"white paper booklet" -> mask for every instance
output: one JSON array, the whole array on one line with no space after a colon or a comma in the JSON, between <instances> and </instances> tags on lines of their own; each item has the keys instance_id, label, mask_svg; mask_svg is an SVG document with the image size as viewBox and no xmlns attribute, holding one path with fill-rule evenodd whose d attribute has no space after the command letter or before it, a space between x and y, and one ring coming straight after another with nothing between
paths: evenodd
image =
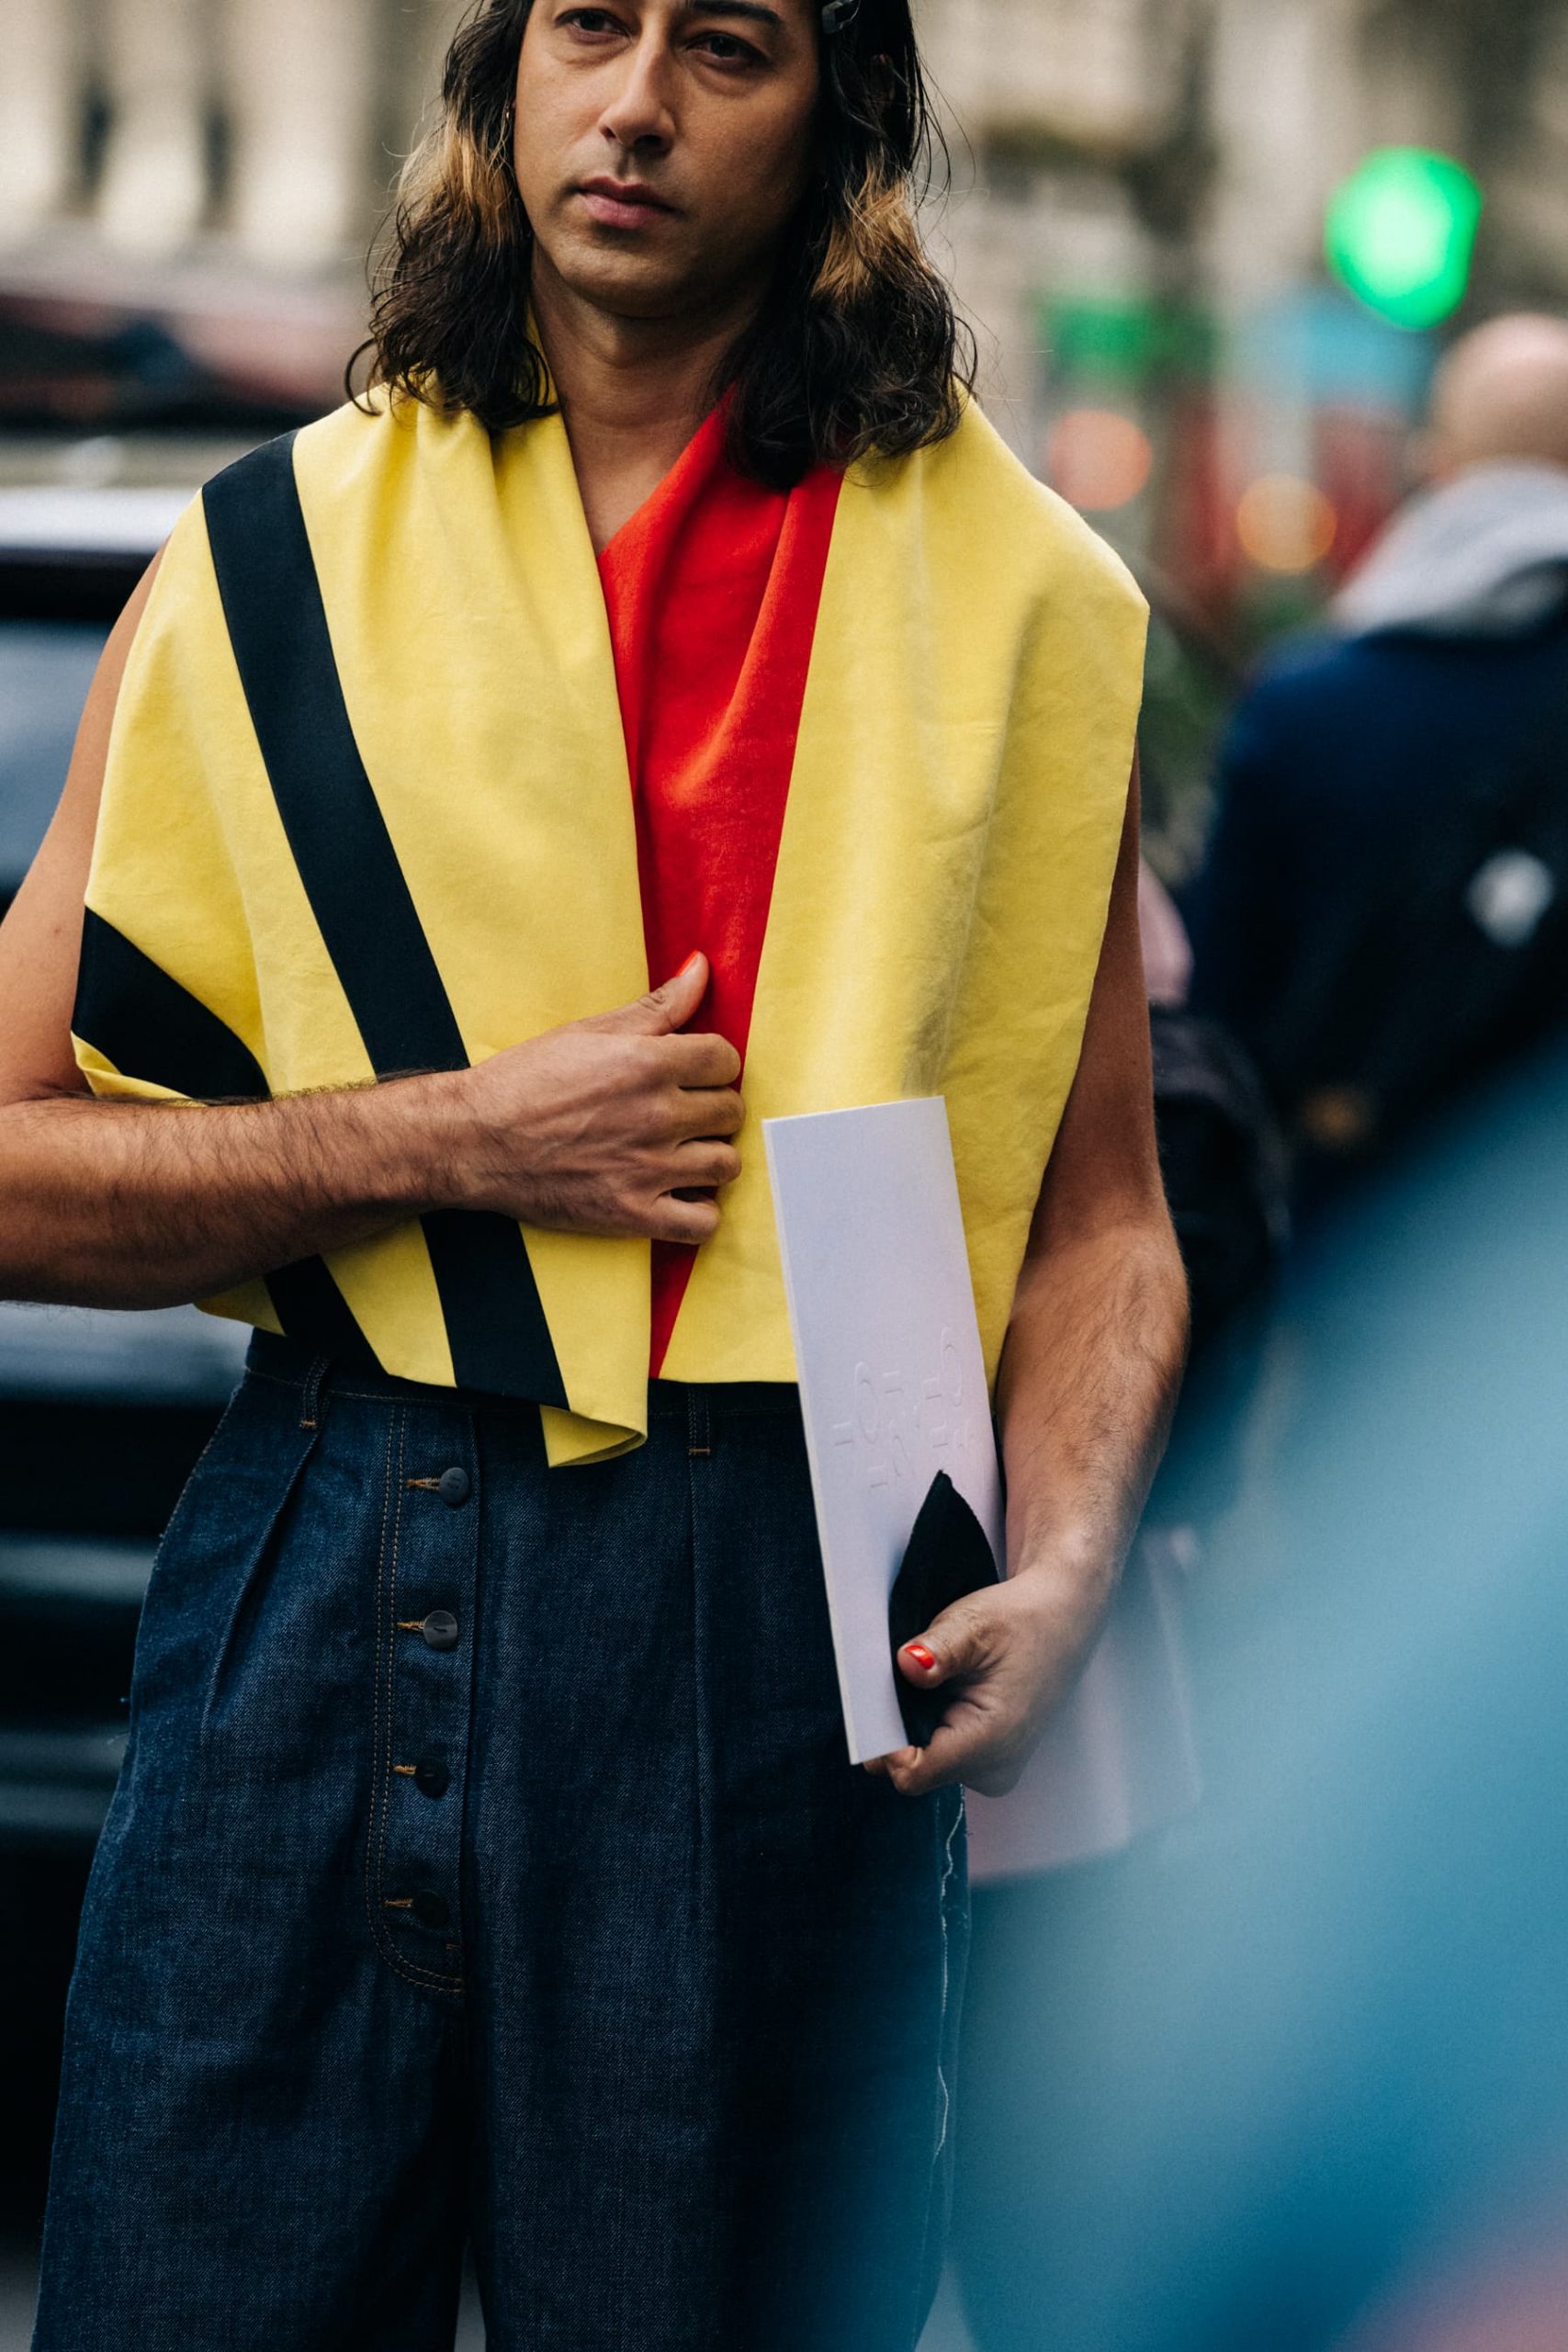
<instances>
[{"instance_id":1,"label":"white paper booklet","mask_svg":"<svg viewBox=\"0 0 1568 2352\"><path fill-rule=\"evenodd\" d=\"M937 1471L944 1470L978 1515L1000 1566L1004 1560L1000 1482L944 1101L931 1098L762 1123L784 1271L835 1648L852 1761L860 1763L906 1745L890 1648L887 1600L916 1517Z\"/></svg>"}]
</instances>

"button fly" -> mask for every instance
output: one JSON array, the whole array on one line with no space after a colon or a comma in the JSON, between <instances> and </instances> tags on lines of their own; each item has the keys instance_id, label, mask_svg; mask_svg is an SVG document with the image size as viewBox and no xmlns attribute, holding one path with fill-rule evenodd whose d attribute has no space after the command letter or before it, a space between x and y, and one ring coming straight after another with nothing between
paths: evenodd
<instances>
[{"instance_id":1,"label":"button fly","mask_svg":"<svg viewBox=\"0 0 1568 2352\"><path fill-rule=\"evenodd\" d=\"M420 1627L423 1641L433 1651L448 1652L457 1646L459 1637L459 1629L457 1618L448 1611L439 1610L427 1614Z\"/></svg>"},{"instance_id":2,"label":"button fly","mask_svg":"<svg viewBox=\"0 0 1568 2352\"><path fill-rule=\"evenodd\" d=\"M417 1788L429 1798L440 1798L446 1793L450 1784L450 1773L445 1763L438 1759L422 1759L416 1766L413 1776Z\"/></svg>"},{"instance_id":3,"label":"button fly","mask_svg":"<svg viewBox=\"0 0 1568 2352\"><path fill-rule=\"evenodd\" d=\"M412 1897L412 1907L414 1916L423 1925L433 1928L445 1927L448 1923L450 1916L449 1907L444 1899L433 1894L421 1893Z\"/></svg>"},{"instance_id":4,"label":"button fly","mask_svg":"<svg viewBox=\"0 0 1568 2352\"><path fill-rule=\"evenodd\" d=\"M468 1472L460 1467L455 1466L444 1471L436 1483L436 1490L444 1502L453 1509L461 1507L469 1498L470 1482Z\"/></svg>"}]
</instances>

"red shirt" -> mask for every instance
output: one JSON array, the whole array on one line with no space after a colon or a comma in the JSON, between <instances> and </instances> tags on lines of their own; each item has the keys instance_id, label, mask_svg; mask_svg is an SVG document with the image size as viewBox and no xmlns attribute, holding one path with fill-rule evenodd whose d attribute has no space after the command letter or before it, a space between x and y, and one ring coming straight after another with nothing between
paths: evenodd
<instances>
[{"instance_id":1,"label":"red shirt","mask_svg":"<svg viewBox=\"0 0 1568 2352\"><path fill-rule=\"evenodd\" d=\"M692 1026L723 1034L744 1057L825 566L842 477L819 466L791 492L775 492L739 475L725 458L723 411L712 413L664 481L604 548L598 561L609 620L637 820L642 909L651 982L663 982L699 948L712 965L712 986ZM695 1255L684 1246L654 1244L651 1374L660 1371Z\"/></svg>"}]
</instances>

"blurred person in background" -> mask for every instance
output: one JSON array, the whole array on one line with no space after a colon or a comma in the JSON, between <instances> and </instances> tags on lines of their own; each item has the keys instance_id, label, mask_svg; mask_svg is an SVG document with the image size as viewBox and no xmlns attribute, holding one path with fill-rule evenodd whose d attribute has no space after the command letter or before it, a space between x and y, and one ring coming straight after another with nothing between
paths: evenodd
<instances>
[{"instance_id":1,"label":"blurred person in background","mask_svg":"<svg viewBox=\"0 0 1568 2352\"><path fill-rule=\"evenodd\" d=\"M1568 1462L1562 1443L1568 1372L1559 1270L1568 1261L1568 1050L1557 1041L1490 1086L1426 1152L1333 1222L1286 1278L1280 1313L1318 1368L1277 1453L1261 1562L1256 1515L1214 1532L1189 1616L1206 1776L1203 1804L1132 1867L1108 1866L1078 1894L1076 1930L995 1953L985 1995L1013 2031L982 2149L984 2200L960 2226L964 2284L984 2352L1559 2352L1568 2339L1563 2265L1568 2188Z\"/></svg>"},{"instance_id":2,"label":"blurred person in background","mask_svg":"<svg viewBox=\"0 0 1568 2352\"><path fill-rule=\"evenodd\" d=\"M1439 368L1416 458L1427 482L1342 591L1326 633L1277 652L1241 702L1221 756L1217 825L1191 901L1195 1005L1228 1023L1254 1055L1292 1135L1304 1201L1381 1156L1431 1112L1568 1012L1568 323L1549 316L1502 317L1460 341Z\"/></svg>"},{"instance_id":3,"label":"blurred person in background","mask_svg":"<svg viewBox=\"0 0 1568 2352\"><path fill-rule=\"evenodd\" d=\"M1085 2123L1115 2082L1102 2072L1103 2033L1088 2035L1055 1989L1093 1961L1138 1893L1156 1899L1168 1867L1164 1834L1201 1801L1201 1726L1193 1718L1186 1624L1210 1523L1235 1498L1238 1438L1254 1373L1251 1315L1283 1252L1286 1223L1280 1142L1255 1074L1226 1032L1187 1009L1192 957L1180 913L1146 865L1139 881L1140 933L1153 1037L1156 1116L1165 1184L1190 1283L1193 1347L1172 1442L1104 1632L1016 1788L998 1801L972 1796L968 1810L973 1926L955 2185L953 2265L978 2352L1007 2352L1018 2342L1011 2285L1021 2229L1030 2250L1042 2345L1051 2341L1053 2253L1068 2275L1081 2256L1073 2187ZM1019 2180L1030 2182L1028 2221L1020 2209Z\"/></svg>"},{"instance_id":4,"label":"blurred person in background","mask_svg":"<svg viewBox=\"0 0 1568 2352\"><path fill-rule=\"evenodd\" d=\"M490 2344L607 2352L910 2352L940 2266L966 1919L961 1789L1010 1784L1100 1623L1160 1453L1186 1338L1186 1289L1159 1181L1138 946L1134 746L1145 611L1124 570L1007 451L967 398L952 301L919 246L911 203L927 139L920 63L905 0L643 0L610 6L488 0L455 40L441 124L412 164L376 309L372 393L210 482L113 637L54 826L0 936L0 1288L20 1296L132 1306L199 1297L255 1326L248 1375L184 1496L156 1563L138 1643L128 1751L83 1914L44 2249L39 2351L449 2345L463 2234L471 2231ZM769 1193L742 1120L918 1092L947 1096L1008 1468L1010 1575L899 1651L899 1671L951 1700L929 1747L849 1769Z\"/></svg>"}]
</instances>

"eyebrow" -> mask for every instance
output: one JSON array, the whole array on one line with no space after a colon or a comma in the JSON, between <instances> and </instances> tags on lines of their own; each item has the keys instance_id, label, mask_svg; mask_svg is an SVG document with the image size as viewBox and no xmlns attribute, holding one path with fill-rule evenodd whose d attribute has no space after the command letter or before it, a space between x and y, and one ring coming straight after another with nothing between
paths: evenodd
<instances>
[{"instance_id":1,"label":"eyebrow","mask_svg":"<svg viewBox=\"0 0 1568 2352\"><path fill-rule=\"evenodd\" d=\"M738 17L755 22L776 30L784 30L784 19L779 12L757 0L682 0L682 14Z\"/></svg>"}]
</instances>

